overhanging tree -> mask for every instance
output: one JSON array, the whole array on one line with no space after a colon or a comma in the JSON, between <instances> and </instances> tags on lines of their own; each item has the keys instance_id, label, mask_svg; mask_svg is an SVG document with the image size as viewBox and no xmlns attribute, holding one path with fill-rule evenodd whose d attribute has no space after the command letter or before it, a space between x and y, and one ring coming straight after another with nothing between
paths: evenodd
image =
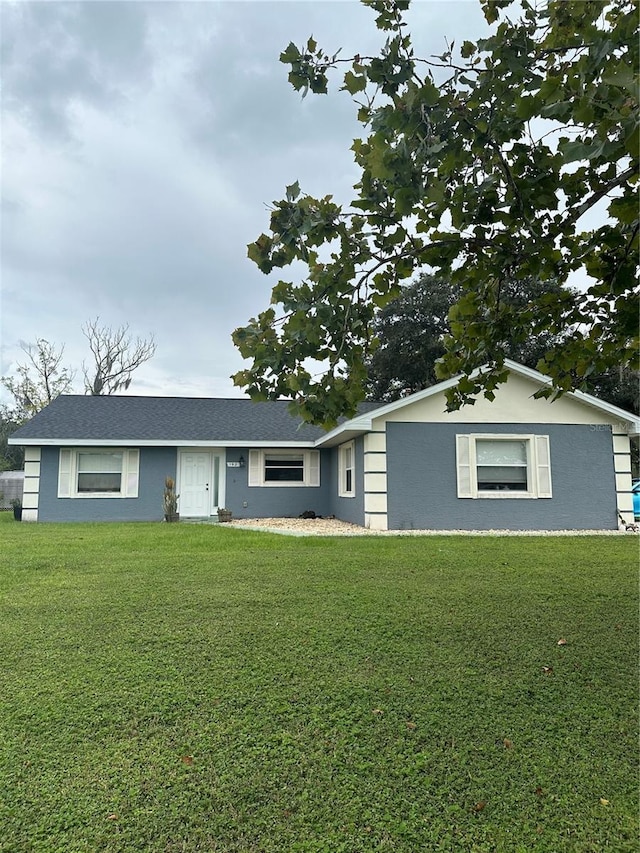
<instances>
[{"instance_id":1,"label":"overhanging tree","mask_svg":"<svg viewBox=\"0 0 640 853\"><path fill-rule=\"evenodd\" d=\"M353 141L354 158L361 171L356 197L348 207L303 193L296 182L287 188L285 199L273 203L269 231L249 247L249 255L265 274L298 261L307 267L302 282L281 281L273 288L271 306L232 335L239 352L254 363L233 377L253 398L291 397L304 419L330 425L342 414L353 415L363 395L375 311L400 293L402 282L424 269L446 278L462 294L450 313L451 334L438 367L439 377L464 374L448 401L453 409L482 392L489 400L506 376L503 360L505 338L523 342L533 335L562 336L561 345L551 345L537 366L554 380L550 394L586 387L590 375L621 366L638 369L638 195L638 9L636 0L521 2L521 17L513 22L504 12L508 0L480 0L486 19L495 28L489 37L429 59L415 58L403 16L408 0L362 0L377 13L376 25L389 35L379 56L344 59L321 50L312 38L300 49L291 43L279 58L291 67L289 81L299 92L327 93L329 73L346 64L342 88L353 97L368 136ZM564 283L577 273L581 288L545 292L517 312L504 298L505 283L531 278Z\"/></svg>"}]
</instances>

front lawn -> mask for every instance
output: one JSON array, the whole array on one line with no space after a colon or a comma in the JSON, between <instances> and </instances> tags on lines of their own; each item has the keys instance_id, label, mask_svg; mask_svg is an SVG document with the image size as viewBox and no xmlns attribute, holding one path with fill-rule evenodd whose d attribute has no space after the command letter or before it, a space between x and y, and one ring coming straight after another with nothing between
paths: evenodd
<instances>
[{"instance_id":1,"label":"front lawn","mask_svg":"<svg viewBox=\"0 0 640 853\"><path fill-rule=\"evenodd\" d=\"M29 525L0 518L0 648L2 652L0 733L0 852L58 853L208 851L271 853L534 851L590 853L636 851L638 827L638 553L636 537L562 537L294 538L202 525Z\"/></svg>"}]
</instances>

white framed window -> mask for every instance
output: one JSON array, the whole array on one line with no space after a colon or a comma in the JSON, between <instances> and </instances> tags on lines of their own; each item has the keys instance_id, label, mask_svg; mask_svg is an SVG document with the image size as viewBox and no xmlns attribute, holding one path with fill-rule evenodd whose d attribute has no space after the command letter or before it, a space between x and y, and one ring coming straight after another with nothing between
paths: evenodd
<instances>
[{"instance_id":1,"label":"white framed window","mask_svg":"<svg viewBox=\"0 0 640 853\"><path fill-rule=\"evenodd\" d=\"M498 434L457 434L456 439L457 492L459 498L552 498L549 439L546 435Z\"/></svg>"},{"instance_id":2,"label":"white framed window","mask_svg":"<svg viewBox=\"0 0 640 853\"><path fill-rule=\"evenodd\" d=\"M338 452L338 495L341 497L355 497L355 443L351 441L340 446Z\"/></svg>"},{"instance_id":3,"label":"white framed window","mask_svg":"<svg viewBox=\"0 0 640 853\"><path fill-rule=\"evenodd\" d=\"M111 448L78 448L72 449L62 448L59 455L58 497L83 498L130 498L138 496L139 467L139 450Z\"/></svg>"},{"instance_id":4,"label":"white framed window","mask_svg":"<svg viewBox=\"0 0 640 853\"><path fill-rule=\"evenodd\" d=\"M281 487L320 486L320 458L319 451L312 450L294 451L266 450L249 450L248 486Z\"/></svg>"}]
</instances>

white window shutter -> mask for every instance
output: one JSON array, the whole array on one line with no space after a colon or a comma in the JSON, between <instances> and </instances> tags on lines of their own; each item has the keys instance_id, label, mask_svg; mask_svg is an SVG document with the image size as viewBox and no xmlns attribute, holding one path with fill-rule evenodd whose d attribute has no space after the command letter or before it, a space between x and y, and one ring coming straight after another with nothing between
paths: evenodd
<instances>
[{"instance_id":1,"label":"white window shutter","mask_svg":"<svg viewBox=\"0 0 640 853\"><path fill-rule=\"evenodd\" d=\"M457 479L457 494L458 498L473 498L471 462L471 439L469 435L459 434L456 437L456 457Z\"/></svg>"},{"instance_id":2,"label":"white window shutter","mask_svg":"<svg viewBox=\"0 0 640 853\"><path fill-rule=\"evenodd\" d=\"M248 486L258 486L262 485L262 455L261 451L255 450L249 450Z\"/></svg>"},{"instance_id":3,"label":"white window shutter","mask_svg":"<svg viewBox=\"0 0 640 853\"><path fill-rule=\"evenodd\" d=\"M308 473L308 486L320 486L320 456L319 451L310 451L308 455L308 464L309 468Z\"/></svg>"},{"instance_id":4,"label":"white window shutter","mask_svg":"<svg viewBox=\"0 0 640 853\"><path fill-rule=\"evenodd\" d=\"M128 498L138 498L139 472L139 451L135 449L125 451L126 466L123 473L126 477L124 485L124 496Z\"/></svg>"},{"instance_id":5,"label":"white window shutter","mask_svg":"<svg viewBox=\"0 0 640 853\"><path fill-rule=\"evenodd\" d=\"M68 449L60 449L59 456L58 492L58 498L71 497L71 478L72 456L72 451Z\"/></svg>"},{"instance_id":6,"label":"white window shutter","mask_svg":"<svg viewBox=\"0 0 640 853\"><path fill-rule=\"evenodd\" d=\"M536 455L536 470L537 496L540 498L551 498L552 494L551 471L550 458L549 437L545 435L535 435Z\"/></svg>"}]
</instances>

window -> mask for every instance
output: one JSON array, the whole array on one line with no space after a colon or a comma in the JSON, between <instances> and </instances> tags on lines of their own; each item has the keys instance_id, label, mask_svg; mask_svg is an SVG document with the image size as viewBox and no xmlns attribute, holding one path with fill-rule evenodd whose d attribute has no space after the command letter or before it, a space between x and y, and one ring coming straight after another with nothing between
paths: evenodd
<instances>
[{"instance_id":1,"label":"window","mask_svg":"<svg viewBox=\"0 0 640 853\"><path fill-rule=\"evenodd\" d=\"M549 437L545 435L516 435L471 434L456 436L456 449L458 498L548 498L552 497L549 444Z\"/></svg>"},{"instance_id":2,"label":"window","mask_svg":"<svg viewBox=\"0 0 640 853\"><path fill-rule=\"evenodd\" d=\"M120 493L121 489L123 458L122 452L110 453L77 452L77 493Z\"/></svg>"},{"instance_id":3,"label":"window","mask_svg":"<svg viewBox=\"0 0 640 853\"><path fill-rule=\"evenodd\" d=\"M338 493L340 497L355 497L354 442L350 442L341 446L340 445L338 459Z\"/></svg>"},{"instance_id":4,"label":"window","mask_svg":"<svg viewBox=\"0 0 640 853\"><path fill-rule=\"evenodd\" d=\"M475 442L477 487L479 491L528 491L527 440L508 440L482 439L478 438Z\"/></svg>"},{"instance_id":5,"label":"window","mask_svg":"<svg viewBox=\"0 0 640 853\"><path fill-rule=\"evenodd\" d=\"M72 497L92 498L99 497L123 498L138 497L139 451L126 449L64 449L59 452L58 497Z\"/></svg>"},{"instance_id":6,"label":"window","mask_svg":"<svg viewBox=\"0 0 640 853\"><path fill-rule=\"evenodd\" d=\"M304 451L292 452L273 450L250 450L249 455L248 486L268 486L277 487L320 486L319 451Z\"/></svg>"},{"instance_id":7,"label":"window","mask_svg":"<svg viewBox=\"0 0 640 853\"><path fill-rule=\"evenodd\" d=\"M304 454L291 455L275 454L265 454L264 461L264 482L304 482Z\"/></svg>"}]
</instances>

